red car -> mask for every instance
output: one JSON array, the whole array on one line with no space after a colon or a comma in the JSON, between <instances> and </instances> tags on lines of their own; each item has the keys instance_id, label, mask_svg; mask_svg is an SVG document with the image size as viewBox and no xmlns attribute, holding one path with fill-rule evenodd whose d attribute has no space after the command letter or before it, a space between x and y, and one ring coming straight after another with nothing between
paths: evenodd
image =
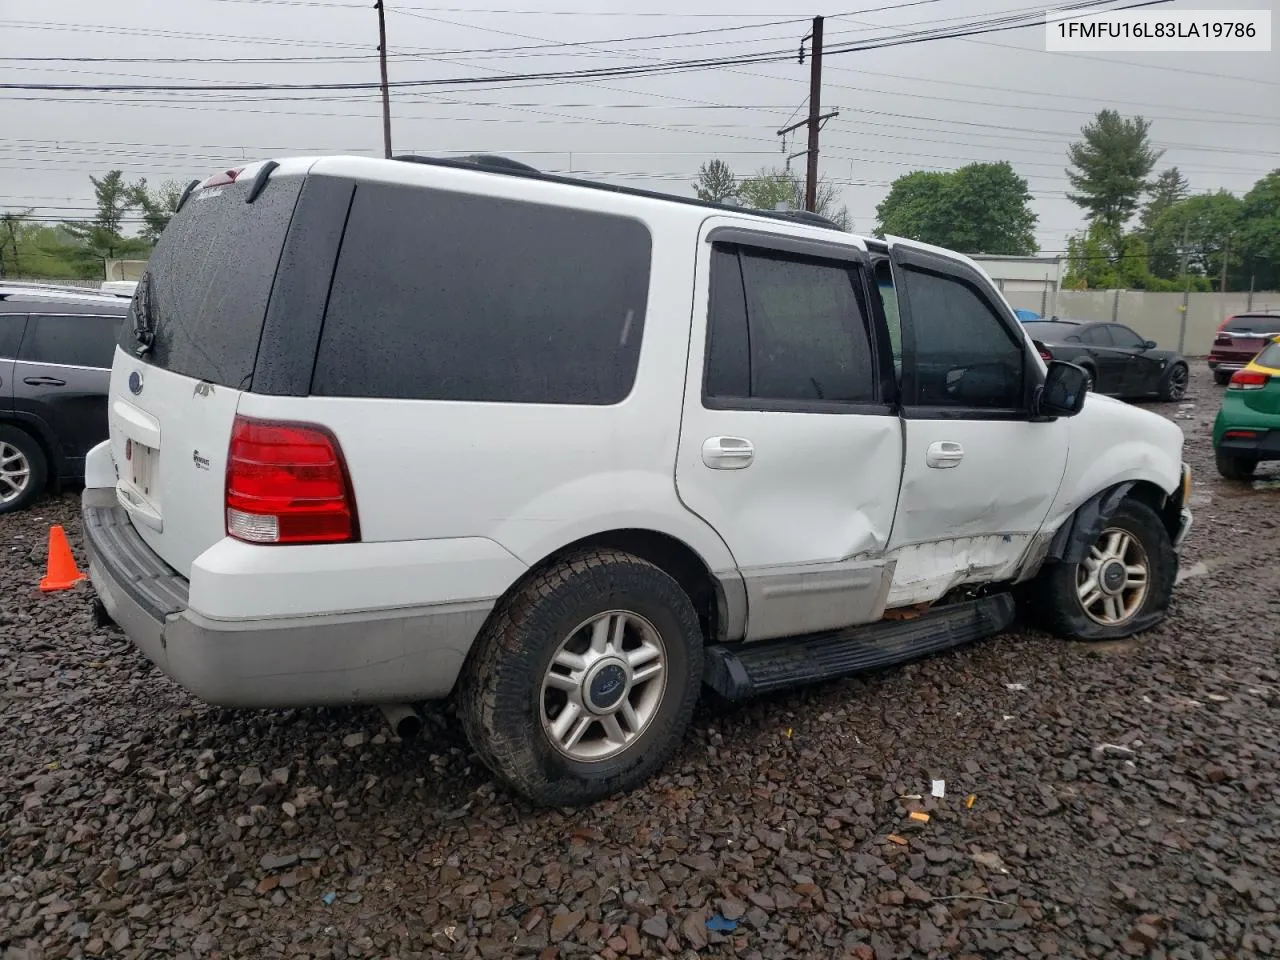
<instances>
[{"instance_id":1,"label":"red car","mask_svg":"<svg viewBox=\"0 0 1280 960\"><path fill-rule=\"evenodd\" d=\"M1235 371L1243 369L1274 336L1280 333L1280 314L1250 312L1229 317L1220 325L1207 360L1209 368L1213 371L1215 380L1220 385L1225 385Z\"/></svg>"}]
</instances>

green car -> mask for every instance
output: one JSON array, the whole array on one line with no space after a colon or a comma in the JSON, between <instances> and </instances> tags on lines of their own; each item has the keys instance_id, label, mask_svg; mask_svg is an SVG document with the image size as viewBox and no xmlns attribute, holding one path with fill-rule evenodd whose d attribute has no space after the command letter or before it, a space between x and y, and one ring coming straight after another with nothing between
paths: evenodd
<instances>
[{"instance_id":1,"label":"green car","mask_svg":"<svg viewBox=\"0 0 1280 960\"><path fill-rule=\"evenodd\" d=\"M1252 360L1249 364L1232 375L1213 428L1213 442L1217 467L1222 476L1231 480L1247 480L1262 460L1280 460L1280 335L1273 338Z\"/></svg>"}]
</instances>

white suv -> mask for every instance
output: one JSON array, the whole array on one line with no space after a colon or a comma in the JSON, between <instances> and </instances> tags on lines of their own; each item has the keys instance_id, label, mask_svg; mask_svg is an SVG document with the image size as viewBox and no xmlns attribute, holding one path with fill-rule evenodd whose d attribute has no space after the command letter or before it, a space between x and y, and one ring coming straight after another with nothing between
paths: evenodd
<instances>
[{"instance_id":1,"label":"white suv","mask_svg":"<svg viewBox=\"0 0 1280 960\"><path fill-rule=\"evenodd\" d=\"M401 713L414 702L450 698L478 754L501 779L540 804L582 803L637 784L657 769L678 744L702 685L732 699L904 660L1006 629L1018 598L1058 635L1095 640L1131 635L1164 617L1190 516L1180 428L1163 417L1087 392L1081 368L1040 359L1004 298L971 259L916 242L855 237L813 217L747 210L539 174L499 162L333 157L258 162L193 184L152 256L122 332L112 371L109 439L90 453L83 510L92 578L105 612L167 673L205 701L242 707L373 703Z\"/></svg>"}]
</instances>

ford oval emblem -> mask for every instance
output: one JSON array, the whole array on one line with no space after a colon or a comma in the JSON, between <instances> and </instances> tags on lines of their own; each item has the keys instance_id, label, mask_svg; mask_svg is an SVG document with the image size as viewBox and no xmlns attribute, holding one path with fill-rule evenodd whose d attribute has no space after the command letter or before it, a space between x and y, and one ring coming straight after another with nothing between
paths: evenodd
<instances>
[{"instance_id":1,"label":"ford oval emblem","mask_svg":"<svg viewBox=\"0 0 1280 960\"><path fill-rule=\"evenodd\" d=\"M140 372L134 371L129 375L128 384L130 391L135 396L141 394L143 387L143 380Z\"/></svg>"}]
</instances>

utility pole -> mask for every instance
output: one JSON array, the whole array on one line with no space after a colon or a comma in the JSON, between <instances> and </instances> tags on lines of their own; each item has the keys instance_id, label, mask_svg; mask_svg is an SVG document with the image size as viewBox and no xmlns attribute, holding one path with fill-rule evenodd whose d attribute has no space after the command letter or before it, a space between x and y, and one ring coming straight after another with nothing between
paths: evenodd
<instances>
[{"instance_id":1,"label":"utility pole","mask_svg":"<svg viewBox=\"0 0 1280 960\"><path fill-rule=\"evenodd\" d=\"M1184 225L1184 230L1181 251L1181 264L1180 269L1184 282L1184 288L1183 301L1180 310L1179 353L1183 352L1185 345L1185 336L1190 288L1190 278L1187 271L1189 234L1189 223Z\"/></svg>"},{"instance_id":2,"label":"utility pole","mask_svg":"<svg viewBox=\"0 0 1280 960\"><path fill-rule=\"evenodd\" d=\"M819 139L821 108L821 94L823 39L823 17L815 16L813 20L810 88L809 103L806 188L805 193L805 210L815 213L817 192Z\"/></svg>"},{"instance_id":3,"label":"utility pole","mask_svg":"<svg viewBox=\"0 0 1280 960\"><path fill-rule=\"evenodd\" d=\"M376 0L374 5L378 15L380 68L381 76L381 90L383 114L384 157L388 159L392 158L391 133L391 125L387 63L387 59L384 0Z\"/></svg>"},{"instance_id":4,"label":"utility pole","mask_svg":"<svg viewBox=\"0 0 1280 960\"><path fill-rule=\"evenodd\" d=\"M823 122L838 115L838 111L821 112L821 81L823 42L823 16L814 16L812 33L801 40L800 63L804 61L804 40L812 40L811 72L808 117L804 120L779 130L777 134L784 137L788 133L801 127L808 127L807 149L803 152L807 160L804 200L804 209L810 212L816 212L819 146L819 135ZM791 159L802 154L797 153L787 156L788 170Z\"/></svg>"},{"instance_id":5,"label":"utility pole","mask_svg":"<svg viewBox=\"0 0 1280 960\"><path fill-rule=\"evenodd\" d=\"M1220 293L1226 293L1228 265L1231 235L1227 234L1224 242L1223 259L1221 273Z\"/></svg>"}]
</instances>

